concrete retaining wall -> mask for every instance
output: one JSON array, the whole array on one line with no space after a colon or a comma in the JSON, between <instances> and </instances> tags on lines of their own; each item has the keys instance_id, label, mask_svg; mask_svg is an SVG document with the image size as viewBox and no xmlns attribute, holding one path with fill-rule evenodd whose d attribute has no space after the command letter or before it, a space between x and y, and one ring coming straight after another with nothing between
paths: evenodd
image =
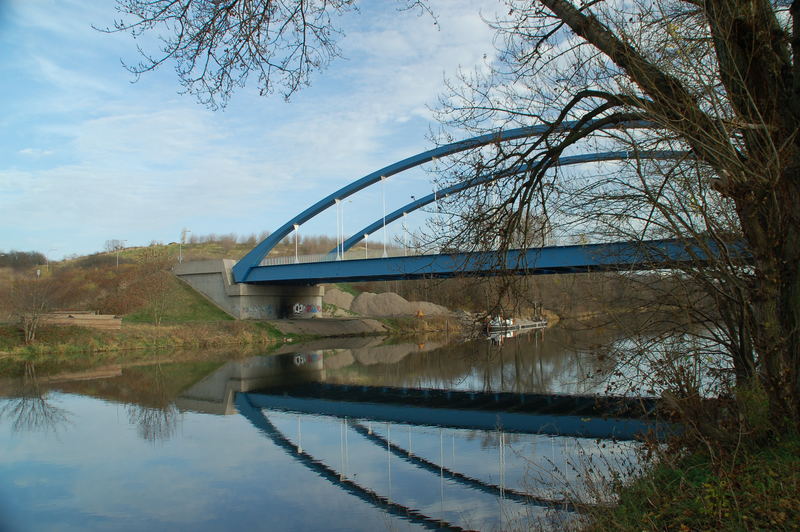
<instances>
[{"instance_id":1,"label":"concrete retaining wall","mask_svg":"<svg viewBox=\"0 0 800 532\"><path fill-rule=\"evenodd\" d=\"M209 299L226 312L239 319L275 319L288 317L301 318L313 318L321 315L324 290L322 286L276 286L241 284L234 283L231 270L236 261L228 259L214 259L216 260L193 261L177 265L173 269L174 274Z\"/></svg>"}]
</instances>

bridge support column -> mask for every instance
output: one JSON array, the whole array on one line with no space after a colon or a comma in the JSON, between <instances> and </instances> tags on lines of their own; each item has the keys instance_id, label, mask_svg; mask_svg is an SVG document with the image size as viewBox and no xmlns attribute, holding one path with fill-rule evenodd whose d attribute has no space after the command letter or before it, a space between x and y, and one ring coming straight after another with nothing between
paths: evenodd
<instances>
[{"instance_id":1,"label":"bridge support column","mask_svg":"<svg viewBox=\"0 0 800 532\"><path fill-rule=\"evenodd\" d=\"M209 260L186 262L173 267L173 273L229 314L238 319L314 318L321 315L324 290L323 286L257 285L234 283L231 271L236 261L228 259Z\"/></svg>"}]
</instances>

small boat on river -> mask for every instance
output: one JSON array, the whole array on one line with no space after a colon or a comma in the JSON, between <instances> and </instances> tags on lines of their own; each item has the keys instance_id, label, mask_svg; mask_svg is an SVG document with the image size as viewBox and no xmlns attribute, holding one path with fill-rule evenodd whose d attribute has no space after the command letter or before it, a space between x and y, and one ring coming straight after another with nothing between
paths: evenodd
<instances>
[{"instance_id":1,"label":"small boat on river","mask_svg":"<svg viewBox=\"0 0 800 532\"><path fill-rule=\"evenodd\" d=\"M499 316L493 316L487 323L486 329L488 333L516 331L527 329L538 329L547 327L547 320L542 318L534 320L528 320L508 318L503 318Z\"/></svg>"}]
</instances>

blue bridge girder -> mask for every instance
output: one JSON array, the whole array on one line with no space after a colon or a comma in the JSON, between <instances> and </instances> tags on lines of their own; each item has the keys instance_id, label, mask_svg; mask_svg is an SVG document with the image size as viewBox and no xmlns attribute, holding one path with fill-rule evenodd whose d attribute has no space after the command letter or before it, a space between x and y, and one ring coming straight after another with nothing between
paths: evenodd
<instances>
[{"instance_id":1,"label":"blue bridge girder","mask_svg":"<svg viewBox=\"0 0 800 532\"><path fill-rule=\"evenodd\" d=\"M238 283L248 283L256 281L252 275L260 263L270 250L293 231L295 227L301 225L329 207L355 193L388 177L426 163L434 159L495 143L543 135L552 130L550 125L537 125L506 130L466 139L438 147L407 158L387 166L356 180L325 197L290 220L257 245L233 266L234 281ZM655 124L645 121L623 121L616 124L610 124L602 129L619 129L654 128ZM577 120L563 123L555 128L556 132L567 131L581 125ZM583 127L591 127L594 123L588 122Z\"/></svg>"},{"instance_id":2,"label":"blue bridge girder","mask_svg":"<svg viewBox=\"0 0 800 532\"><path fill-rule=\"evenodd\" d=\"M403 280L427 278L444 278L456 276L488 276L500 273L511 273L531 275L565 273L583 273L593 271L621 271L648 270L672 268L714 260L723 252L715 242L708 241L701 244L675 239L548 247L514 250L502 254L492 251L333 261L252 267L247 283L260 284L315 285L322 283L381 280ZM747 253L742 243L738 242L726 246L726 252L734 259L747 260Z\"/></svg>"},{"instance_id":3,"label":"blue bridge girder","mask_svg":"<svg viewBox=\"0 0 800 532\"><path fill-rule=\"evenodd\" d=\"M452 194L506 177L523 173L530 168L530 164L524 164L498 173L488 174L465 180L448 187L443 188L407 204L355 232L352 236L344 241L342 252L347 251L373 233L401 218L405 215ZM634 158L641 159L676 159L691 155L686 151L644 151L640 152L618 151L603 152L562 157L553 164L554 167ZM338 250L334 248L328 252L334 255Z\"/></svg>"}]
</instances>

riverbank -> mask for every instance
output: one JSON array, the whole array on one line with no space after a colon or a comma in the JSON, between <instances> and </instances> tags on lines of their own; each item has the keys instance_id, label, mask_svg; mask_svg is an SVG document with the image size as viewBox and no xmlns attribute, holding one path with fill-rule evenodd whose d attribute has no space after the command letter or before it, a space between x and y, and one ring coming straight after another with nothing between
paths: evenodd
<instances>
[{"instance_id":1,"label":"riverbank","mask_svg":"<svg viewBox=\"0 0 800 532\"><path fill-rule=\"evenodd\" d=\"M97 330L74 326L43 326L38 330L36 342L24 344L22 333L16 325L0 325L0 359L21 360L37 360L82 357L111 360L128 357L125 353L142 350L215 348L229 346L247 346L276 347L284 343L317 338L380 335L404 336L422 333L457 331L458 327L454 321L438 317L423 318L394 318L381 320L366 318L341 318L298 320L247 321L208 321L165 324L158 326L150 324L125 322L120 330Z\"/></svg>"},{"instance_id":2,"label":"riverbank","mask_svg":"<svg viewBox=\"0 0 800 532\"><path fill-rule=\"evenodd\" d=\"M169 348L205 348L254 345L266 346L281 343L287 336L268 322L221 321L162 325L158 326L138 323L124 323L120 330L98 330L75 326L46 326L39 329L35 343L25 344L19 328L13 325L0 325L0 357L16 359L34 359L85 356L103 357L108 353Z\"/></svg>"},{"instance_id":3,"label":"riverbank","mask_svg":"<svg viewBox=\"0 0 800 532\"><path fill-rule=\"evenodd\" d=\"M643 475L629 484L612 486L618 497L618 503L608 508L597 507L588 510L592 521L587 530L607 531L676 530L712 530L727 531L750 530L796 530L800 517L800 436L790 435L758 442L745 437L732 453L720 452L713 441L707 442L714 454L701 450L677 456L674 460L664 459L646 469Z\"/></svg>"}]
</instances>

